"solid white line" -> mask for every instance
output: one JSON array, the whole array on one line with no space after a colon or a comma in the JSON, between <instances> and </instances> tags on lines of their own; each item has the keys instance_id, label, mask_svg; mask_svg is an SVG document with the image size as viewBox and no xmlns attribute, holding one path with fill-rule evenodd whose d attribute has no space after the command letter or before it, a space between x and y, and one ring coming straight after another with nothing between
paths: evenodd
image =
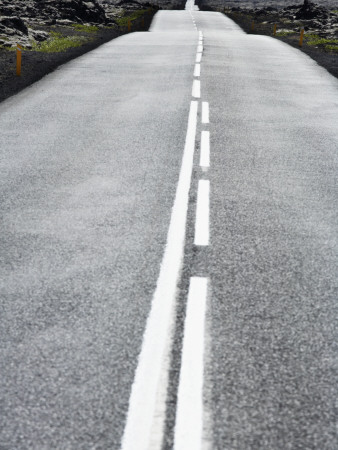
<instances>
[{"instance_id":1,"label":"solid white line","mask_svg":"<svg viewBox=\"0 0 338 450\"><path fill-rule=\"evenodd\" d=\"M201 143L200 162L200 166L203 167L209 167L210 165L210 132L208 131L202 131L201 134Z\"/></svg>"},{"instance_id":2,"label":"solid white line","mask_svg":"<svg viewBox=\"0 0 338 450\"><path fill-rule=\"evenodd\" d=\"M209 198L210 184L209 180L200 180L198 187L198 192L196 213L195 232L195 236L194 245L205 246L209 244Z\"/></svg>"},{"instance_id":3,"label":"solid white line","mask_svg":"<svg viewBox=\"0 0 338 450\"><path fill-rule=\"evenodd\" d=\"M196 63L200 63L201 62L202 54L201 53L197 53L196 58Z\"/></svg>"},{"instance_id":4,"label":"solid white line","mask_svg":"<svg viewBox=\"0 0 338 450\"><path fill-rule=\"evenodd\" d=\"M200 77L200 64L195 64L194 75L196 77Z\"/></svg>"},{"instance_id":5,"label":"solid white line","mask_svg":"<svg viewBox=\"0 0 338 450\"><path fill-rule=\"evenodd\" d=\"M203 51L203 45L198 45L197 49L197 53L202 53Z\"/></svg>"},{"instance_id":6,"label":"solid white line","mask_svg":"<svg viewBox=\"0 0 338 450\"><path fill-rule=\"evenodd\" d=\"M198 80L194 80L193 83L192 92L192 96L196 98L200 98L200 81Z\"/></svg>"},{"instance_id":7,"label":"solid white line","mask_svg":"<svg viewBox=\"0 0 338 450\"><path fill-rule=\"evenodd\" d=\"M175 312L177 288L181 271L184 250L187 213L195 144L198 102L191 101L185 145L180 173L167 238L167 242L162 261L156 289L153 296L151 308L143 338L143 342L129 401L129 407L121 446L121 450L148 450L162 447L165 404L167 387L160 386L163 379L163 366L168 364L170 353L170 345ZM154 430L153 423L157 415L162 415L161 420L157 420L159 431ZM162 397L158 399L158 390L162 392ZM154 445L154 434L159 437Z\"/></svg>"},{"instance_id":8,"label":"solid white line","mask_svg":"<svg viewBox=\"0 0 338 450\"><path fill-rule=\"evenodd\" d=\"M174 441L174 450L200 450L202 447L203 431L203 389L204 355L205 325L206 304L208 284L208 279L199 277L191 277L190 282L184 331L184 335L180 376L178 392Z\"/></svg>"},{"instance_id":9,"label":"solid white line","mask_svg":"<svg viewBox=\"0 0 338 450\"><path fill-rule=\"evenodd\" d=\"M202 102L202 123L204 124L208 124L209 122L209 103L207 102Z\"/></svg>"}]
</instances>

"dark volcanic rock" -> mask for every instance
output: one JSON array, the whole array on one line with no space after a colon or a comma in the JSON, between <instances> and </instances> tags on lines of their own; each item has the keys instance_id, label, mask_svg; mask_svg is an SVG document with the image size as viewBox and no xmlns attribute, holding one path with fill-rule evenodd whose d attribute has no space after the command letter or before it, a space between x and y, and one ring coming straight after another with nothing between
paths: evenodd
<instances>
[{"instance_id":1,"label":"dark volcanic rock","mask_svg":"<svg viewBox=\"0 0 338 450\"><path fill-rule=\"evenodd\" d=\"M296 13L296 18L297 20L302 19L310 19L319 18L324 19L328 17L329 11L324 7L308 2L309 3L303 5Z\"/></svg>"},{"instance_id":2,"label":"dark volcanic rock","mask_svg":"<svg viewBox=\"0 0 338 450\"><path fill-rule=\"evenodd\" d=\"M10 29L14 29L26 35L28 35L28 29L26 25L23 20L19 17L0 17L0 23L1 25Z\"/></svg>"},{"instance_id":3,"label":"dark volcanic rock","mask_svg":"<svg viewBox=\"0 0 338 450\"><path fill-rule=\"evenodd\" d=\"M41 41L46 40L49 36L47 32L37 30L36 27L55 24L66 25L70 25L74 23L87 24L112 24L113 20L107 16L103 7L95 0L88 1L82 0L0 0L0 45L7 47L15 46L18 41L27 48L31 48L34 41Z\"/></svg>"},{"instance_id":4,"label":"dark volcanic rock","mask_svg":"<svg viewBox=\"0 0 338 450\"><path fill-rule=\"evenodd\" d=\"M67 19L75 22L106 23L107 19L104 8L99 4L97 0L86 1L82 0L29 0L25 1L15 0L0 0L0 15L10 16L14 15L27 19L27 18L43 21L54 19Z\"/></svg>"}]
</instances>

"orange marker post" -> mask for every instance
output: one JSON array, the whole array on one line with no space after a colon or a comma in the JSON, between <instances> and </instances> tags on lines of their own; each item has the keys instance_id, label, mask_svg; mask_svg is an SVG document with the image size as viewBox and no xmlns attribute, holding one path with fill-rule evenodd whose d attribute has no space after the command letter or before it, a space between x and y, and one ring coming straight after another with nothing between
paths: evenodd
<instances>
[{"instance_id":1,"label":"orange marker post","mask_svg":"<svg viewBox=\"0 0 338 450\"><path fill-rule=\"evenodd\" d=\"M301 31L300 35L299 46L301 47L303 43L304 29L304 27Z\"/></svg>"},{"instance_id":2,"label":"orange marker post","mask_svg":"<svg viewBox=\"0 0 338 450\"><path fill-rule=\"evenodd\" d=\"M251 27L251 31L254 31L254 21L252 21Z\"/></svg>"},{"instance_id":3,"label":"orange marker post","mask_svg":"<svg viewBox=\"0 0 338 450\"><path fill-rule=\"evenodd\" d=\"M19 44L17 44L16 53L17 58L16 73L17 76L21 76L21 69L22 51L22 46Z\"/></svg>"},{"instance_id":4,"label":"orange marker post","mask_svg":"<svg viewBox=\"0 0 338 450\"><path fill-rule=\"evenodd\" d=\"M273 35L276 36L277 24L274 24L274 28Z\"/></svg>"},{"instance_id":5,"label":"orange marker post","mask_svg":"<svg viewBox=\"0 0 338 450\"><path fill-rule=\"evenodd\" d=\"M128 20L128 32L132 31L131 30L131 22L129 18Z\"/></svg>"}]
</instances>

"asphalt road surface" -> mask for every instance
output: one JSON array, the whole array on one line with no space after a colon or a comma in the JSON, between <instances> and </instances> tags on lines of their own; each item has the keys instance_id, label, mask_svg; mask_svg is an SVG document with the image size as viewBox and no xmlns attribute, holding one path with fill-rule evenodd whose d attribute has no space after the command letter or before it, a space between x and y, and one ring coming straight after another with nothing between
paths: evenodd
<instances>
[{"instance_id":1,"label":"asphalt road surface","mask_svg":"<svg viewBox=\"0 0 338 450\"><path fill-rule=\"evenodd\" d=\"M1 302L0 313L0 450L37 449L207 450L333 450L337 449L338 337L338 81L301 52L271 38L244 34L234 23L219 13L199 12L190 2L187 11L159 11L149 33L133 33L120 37L67 64L0 105Z\"/></svg>"}]
</instances>

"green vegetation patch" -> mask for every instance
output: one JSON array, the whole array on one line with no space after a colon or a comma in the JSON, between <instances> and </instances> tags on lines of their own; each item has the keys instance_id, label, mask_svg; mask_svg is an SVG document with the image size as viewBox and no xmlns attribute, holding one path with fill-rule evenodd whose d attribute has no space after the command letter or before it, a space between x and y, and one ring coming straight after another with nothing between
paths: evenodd
<instances>
[{"instance_id":1,"label":"green vegetation patch","mask_svg":"<svg viewBox=\"0 0 338 450\"><path fill-rule=\"evenodd\" d=\"M305 40L308 45L314 46L323 45L327 46L329 45L338 44L338 39L331 39L323 38L315 34L306 34L304 37Z\"/></svg>"},{"instance_id":2,"label":"green vegetation patch","mask_svg":"<svg viewBox=\"0 0 338 450\"><path fill-rule=\"evenodd\" d=\"M128 21L130 20L131 22L143 16L147 13L151 11L151 9L147 8L149 9L146 9L135 11L131 14L128 14L116 19L116 23L121 27L127 27L128 25Z\"/></svg>"},{"instance_id":3,"label":"green vegetation patch","mask_svg":"<svg viewBox=\"0 0 338 450\"><path fill-rule=\"evenodd\" d=\"M328 51L337 52L338 54L338 45L325 45L325 50Z\"/></svg>"},{"instance_id":4,"label":"green vegetation patch","mask_svg":"<svg viewBox=\"0 0 338 450\"><path fill-rule=\"evenodd\" d=\"M288 36L296 34L294 31L290 31L280 30L280 32L277 28L276 34L279 36Z\"/></svg>"},{"instance_id":5,"label":"green vegetation patch","mask_svg":"<svg viewBox=\"0 0 338 450\"><path fill-rule=\"evenodd\" d=\"M49 39L43 42L39 43L34 43L32 50L40 52L52 53L57 52L61 52L65 51L69 48L78 47L82 45L83 43L87 41L87 38L80 36L72 36L64 37L61 33L51 32Z\"/></svg>"},{"instance_id":6,"label":"green vegetation patch","mask_svg":"<svg viewBox=\"0 0 338 450\"><path fill-rule=\"evenodd\" d=\"M95 32L99 31L99 27L97 26L93 26L78 24L73 24L72 27L76 30L82 32L93 33L97 33Z\"/></svg>"}]
</instances>

